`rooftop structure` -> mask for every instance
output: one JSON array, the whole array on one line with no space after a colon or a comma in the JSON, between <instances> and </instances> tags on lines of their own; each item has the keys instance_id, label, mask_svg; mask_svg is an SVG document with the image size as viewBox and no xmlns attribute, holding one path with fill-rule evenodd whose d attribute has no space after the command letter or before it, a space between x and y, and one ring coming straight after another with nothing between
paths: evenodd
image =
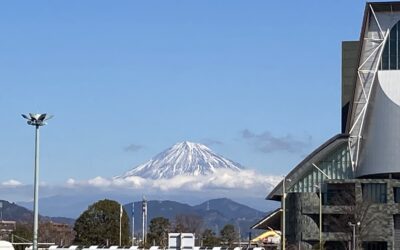
<instances>
[{"instance_id":1,"label":"rooftop structure","mask_svg":"<svg viewBox=\"0 0 400 250\"><path fill-rule=\"evenodd\" d=\"M278 209L252 227L263 229L271 227L277 230L283 229L283 238L287 237L287 244L299 246L303 249L310 249L317 244L324 244L325 249L347 249L351 247L367 249L400 249L400 94L400 2L381 2L377 3L366 3L359 41L346 41L342 43L342 103L341 133L332 137L306 157L285 176L285 183L281 182L267 195L267 199L281 201L285 198L286 205L282 212ZM285 229L281 223L276 223L285 216Z\"/></svg>"}]
</instances>

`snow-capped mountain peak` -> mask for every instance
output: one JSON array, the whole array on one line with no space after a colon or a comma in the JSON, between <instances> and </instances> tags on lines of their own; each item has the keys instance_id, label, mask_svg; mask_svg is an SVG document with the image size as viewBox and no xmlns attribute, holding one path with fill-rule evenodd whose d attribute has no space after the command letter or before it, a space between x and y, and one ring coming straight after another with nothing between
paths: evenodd
<instances>
[{"instance_id":1,"label":"snow-capped mountain peak","mask_svg":"<svg viewBox=\"0 0 400 250\"><path fill-rule=\"evenodd\" d=\"M188 141L184 141L176 144L164 151L160 153L147 162L136 167L122 175L114 178L126 178L132 176L139 176L143 178L159 179L166 178L166 179L181 175L191 175L193 176L206 175L214 173L219 169L227 169L235 171L239 171L244 168L239 164L225 158L215 153L205 145Z\"/></svg>"}]
</instances>

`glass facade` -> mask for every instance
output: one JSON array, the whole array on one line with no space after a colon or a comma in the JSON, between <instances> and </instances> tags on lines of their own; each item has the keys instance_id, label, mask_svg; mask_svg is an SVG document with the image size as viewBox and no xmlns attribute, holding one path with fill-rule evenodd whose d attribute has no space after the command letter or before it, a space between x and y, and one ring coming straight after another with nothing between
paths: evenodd
<instances>
[{"instance_id":1,"label":"glass facade","mask_svg":"<svg viewBox=\"0 0 400 250\"><path fill-rule=\"evenodd\" d=\"M318 167L332 179L349 179L353 177L353 173L351 165L350 156L347 143L343 143L323 159L315 163ZM289 189L289 192L318 192L316 185L320 185L326 178L321 172L311 165L308 172L304 173L300 179Z\"/></svg>"},{"instance_id":2,"label":"glass facade","mask_svg":"<svg viewBox=\"0 0 400 250\"><path fill-rule=\"evenodd\" d=\"M399 40L400 36L400 24L396 23L391 30L389 34L389 36L386 42L382 55L380 67L380 70L399 70L400 68L400 44Z\"/></svg>"},{"instance_id":3,"label":"glass facade","mask_svg":"<svg viewBox=\"0 0 400 250\"><path fill-rule=\"evenodd\" d=\"M387 191L386 184L382 183L363 183L362 186L362 194L363 200L364 202L377 203L386 203L387 201Z\"/></svg>"}]
</instances>

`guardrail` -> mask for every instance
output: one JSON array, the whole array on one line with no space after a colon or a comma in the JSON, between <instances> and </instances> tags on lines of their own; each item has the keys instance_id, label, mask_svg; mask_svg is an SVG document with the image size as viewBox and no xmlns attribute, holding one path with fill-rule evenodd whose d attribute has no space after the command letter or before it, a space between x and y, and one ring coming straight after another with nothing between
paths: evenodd
<instances>
[{"instance_id":1,"label":"guardrail","mask_svg":"<svg viewBox=\"0 0 400 250\"><path fill-rule=\"evenodd\" d=\"M99 246L95 245L91 246L80 246L76 245L66 246L62 246L52 245L45 249L52 250L171 250L168 248L162 248L158 246L153 246L148 249L142 248L137 247L139 246L128 246L124 247L116 246L108 246L110 247L103 246ZM223 247L217 246L219 247L194 247L193 250L266 250L262 247L237 247L231 248L227 247ZM25 250L32 250L32 246L25 248Z\"/></svg>"}]
</instances>

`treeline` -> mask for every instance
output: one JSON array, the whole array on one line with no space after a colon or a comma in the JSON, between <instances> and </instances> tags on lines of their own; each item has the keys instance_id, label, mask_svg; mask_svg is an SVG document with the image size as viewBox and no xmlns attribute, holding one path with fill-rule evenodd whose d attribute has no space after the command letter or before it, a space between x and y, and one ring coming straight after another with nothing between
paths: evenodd
<instances>
[{"instance_id":1,"label":"treeline","mask_svg":"<svg viewBox=\"0 0 400 250\"><path fill-rule=\"evenodd\" d=\"M40 221L38 229L38 243L53 243L57 245L63 245L67 246L73 244L75 239L75 232L71 226L65 224L55 223L48 221ZM7 238L3 238L9 241L21 243L27 243L32 242L33 229L33 225L31 223L27 223L17 222L15 230ZM17 245L13 247L17 250L24 250L26 246L22 245ZM4 237L7 235L2 235Z\"/></svg>"},{"instance_id":2,"label":"treeline","mask_svg":"<svg viewBox=\"0 0 400 250\"><path fill-rule=\"evenodd\" d=\"M206 229L202 230L202 223L201 218L195 215L178 215L173 226L168 219L161 217L153 218L150 223L149 227L149 231L147 235L147 240L146 247L153 245L159 246L163 248L167 247L168 241L168 233L172 232L177 233L195 233L196 237L196 245L205 246L220 246L224 245L232 247L235 241L239 241L239 235L236 231L234 226L230 224L225 225L221 231L219 232L219 236L216 235L214 231L210 229Z\"/></svg>"},{"instance_id":3,"label":"treeline","mask_svg":"<svg viewBox=\"0 0 400 250\"><path fill-rule=\"evenodd\" d=\"M54 243L58 245L69 245L73 244L82 245L101 245L106 246L115 245L119 245L120 229L119 231L121 217L121 245L124 246L132 245L132 240L128 215L124 210L120 210L121 206L118 202L105 199L97 202L89 206L79 217L75 222L73 228L67 225L48 222L39 223L39 242L45 242ZM161 217L153 218L149 224L145 247L156 245L162 247L167 247L168 243L168 233L194 233L196 236L196 245L209 246L232 246L234 242L239 240L239 235L236 231L234 226L230 224L225 225L219 232L218 236L212 229L203 229L203 221L200 216L193 214L180 214L175 217L174 221L170 222L167 218ZM30 241L32 237L32 224L17 223L16 229L13 233L15 242L23 242L25 239ZM135 235L137 240L135 243L143 247L143 242L139 241L141 235Z\"/></svg>"}]
</instances>

